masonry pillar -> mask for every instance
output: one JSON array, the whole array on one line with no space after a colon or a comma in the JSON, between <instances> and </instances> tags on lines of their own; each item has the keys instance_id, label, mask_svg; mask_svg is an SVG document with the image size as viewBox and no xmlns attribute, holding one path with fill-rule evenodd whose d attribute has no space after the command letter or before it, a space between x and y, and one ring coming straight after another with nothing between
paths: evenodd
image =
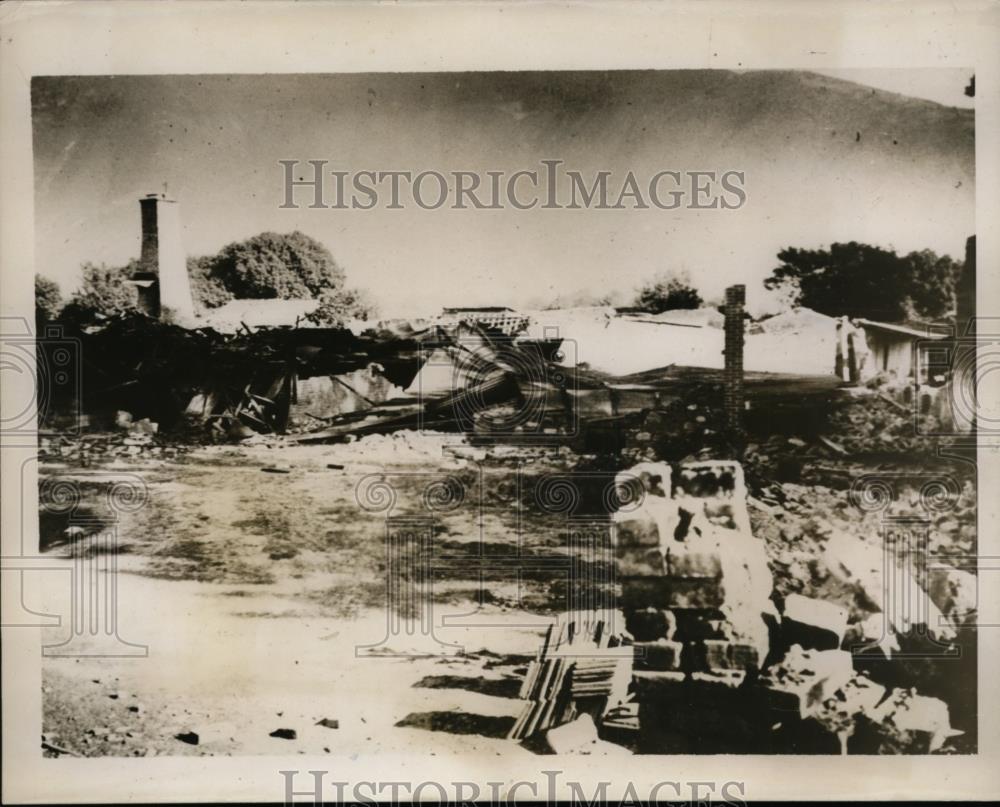
<instances>
[{"instance_id":1,"label":"masonry pillar","mask_svg":"<svg viewBox=\"0 0 1000 807\"><path fill-rule=\"evenodd\" d=\"M735 285L725 289L724 408L726 422L732 442L738 447L742 445L744 401L744 327L745 285Z\"/></svg>"},{"instance_id":2,"label":"masonry pillar","mask_svg":"<svg viewBox=\"0 0 1000 807\"><path fill-rule=\"evenodd\" d=\"M142 239L139 269L132 278L138 288L140 304L148 316L157 317L169 314L182 320L193 317L194 312L186 259L181 239L181 223L178 203L162 194L150 194L140 200Z\"/></svg>"}]
</instances>

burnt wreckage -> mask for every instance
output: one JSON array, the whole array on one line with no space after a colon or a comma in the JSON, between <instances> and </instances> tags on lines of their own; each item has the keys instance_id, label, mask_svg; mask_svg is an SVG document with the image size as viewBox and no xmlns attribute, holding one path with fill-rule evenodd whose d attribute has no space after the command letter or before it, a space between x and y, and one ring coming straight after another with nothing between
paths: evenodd
<instances>
[{"instance_id":1,"label":"burnt wreckage","mask_svg":"<svg viewBox=\"0 0 1000 807\"><path fill-rule=\"evenodd\" d=\"M836 380L748 373L728 362L723 371L677 367L616 378L582 367L564 367L561 339L525 339L522 324L461 315L445 321L380 323L357 333L345 328L242 328L235 335L174 326L142 317L118 320L82 336L87 411L95 418L123 411L161 423L164 433L183 426L222 440L281 433L295 442L333 442L408 429L454 430L483 445L555 442L604 459L601 466L614 482L616 506L608 512L614 595L559 618L526 673L520 694L525 706L508 735L542 751L592 753L598 750L691 753L826 753L935 752L960 733L952 728L947 703L917 691L921 676L887 675L886 669L907 669L907 652L895 661L883 634L905 641L890 604L882 601L881 552L846 535L830 538L827 553L837 552L844 585L857 588L881 618L852 633L847 609L833 602L777 589L765 542L752 531L748 502L765 511L781 511L781 489L761 474L761 465L714 457L739 457L754 411L818 414L843 394ZM960 617L931 603L927 625L961 627ZM334 395L316 395L316 378ZM956 632L938 629L939 638L955 640Z\"/></svg>"},{"instance_id":2,"label":"burnt wreckage","mask_svg":"<svg viewBox=\"0 0 1000 807\"><path fill-rule=\"evenodd\" d=\"M177 228L175 203L152 195L143 201L143 273L136 277L149 314L120 318L66 336L78 338L83 413L93 427L130 424L129 454L168 435L199 442L281 435L280 441L334 442L413 429L457 432L481 446L518 451L546 444L559 446L609 479L616 494L602 506L607 520L604 591L569 591L569 612L553 624L522 682L523 708L508 735L542 751L718 753L925 753L953 749L952 716L966 733L975 731L975 601L975 577L952 564L929 572L905 545L884 553L861 509L850 510L856 478L870 467L852 457L891 447L932 459L940 445L914 428L911 405L920 394L920 412L930 417L934 406L934 368L920 367L919 330L868 322L873 332L802 309L746 328L743 286L729 287L722 311L686 312L717 319L707 328L667 311L671 320L600 313L581 325L590 358L605 348L610 357L601 368L575 362L573 341L547 325L572 311L545 312L546 328L506 308L448 309L437 319L352 323L350 327L308 327L297 318L283 327L211 327L212 318L192 320L182 253L164 235ZM787 325L811 330L811 362L794 372L763 372L759 358L793 335ZM975 548L975 485L967 477L965 505L932 513L929 524ZM863 355L870 347L882 368L901 361L902 402L863 381ZM681 360L632 362L631 372L616 372L640 338L678 341ZM920 613L899 614L892 598L926 602ZM744 368L744 338L756 339L755 371ZM49 407L53 428L70 402L68 393ZM187 327L165 321L162 306L179 312ZM973 239L965 266L974 273Z\"/></svg>"}]
</instances>

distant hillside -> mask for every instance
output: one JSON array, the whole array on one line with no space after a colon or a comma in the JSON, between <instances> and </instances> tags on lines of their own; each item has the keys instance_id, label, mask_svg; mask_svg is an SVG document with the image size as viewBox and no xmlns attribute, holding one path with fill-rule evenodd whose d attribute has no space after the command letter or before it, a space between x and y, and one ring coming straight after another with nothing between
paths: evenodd
<instances>
[{"instance_id":1,"label":"distant hillside","mask_svg":"<svg viewBox=\"0 0 1000 807\"><path fill-rule=\"evenodd\" d=\"M37 262L44 271L71 289L85 260L119 266L138 255L138 197L167 183L183 205L185 247L192 254L205 254L263 231L304 232L328 245L355 285L368 287L384 312L436 311L443 305L519 305L574 294L629 293L661 270L684 268L709 299L737 279L758 294L782 247L818 247L850 239L905 251L928 248L960 258L974 226L974 113L803 71L686 71L60 77L33 79ZM642 182L661 170L744 170L748 202L738 211L673 210L550 211L281 210L280 159L326 159L340 170L537 170L541 159L556 159L586 175L606 169L620 182L630 169ZM400 283L400 271L420 272L421 283Z\"/></svg>"}]
</instances>

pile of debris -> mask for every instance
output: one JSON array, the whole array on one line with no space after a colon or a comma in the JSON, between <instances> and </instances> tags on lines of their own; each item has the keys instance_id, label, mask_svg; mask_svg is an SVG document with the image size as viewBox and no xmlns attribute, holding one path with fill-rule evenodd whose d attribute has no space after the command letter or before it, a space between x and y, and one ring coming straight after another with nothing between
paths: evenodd
<instances>
[{"instance_id":1,"label":"pile of debris","mask_svg":"<svg viewBox=\"0 0 1000 807\"><path fill-rule=\"evenodd\" d=\"M636 462L675 461L702 454L723 455L729 450L727 432L718 402L722 399L722 386L696 383L682 392L669 397L661 396L655 408L643 412L627 425L626 435L627 449L622 452L623 460Z\"/></svg>"},{"instance_id":2,"label":"pile of debris","mask_svg":"<svg viewBox=\"0 0 1000 807\"><path fill-rule=\"evenodd\" d=\"M113 432L91 432L70 436L64 433L50 433L43 431L38 434L38 449L40 459L50 462L71 459L80 465L87 466L92 462L109 458L126 458L130 460L173 457L186 451L189 447L175 441L162 439L158 433L158 424L146 418L134 421L127 412L119 412L117 418L118 429Z\"/></svg>"},{"instance_id":3,"label":"pile of debris","mask_svg":"<svg viewBox=\"0 0 1000 807\"><path fill-rule=\"evenodd\" d=\"M518 697L528 701L508 735L509 739L524 739L543 733L549 750L555 753L573 752L586 753L608 748L609 744L598 738L596 725L628 730L638 729L637 709L629 693L632 671L633 649L608 631L609 622L597 618L593 620L567 620L549 628L535 660L530 663ZM559 728L575 721L577 725L574 730Z\"/></svg>"},{"instance_id":4,"label":"pile of debris","mask_svg":"<svg viewBox=\"0 0 1000 807\"><path fill-rule=\"evenodd\" d=\"M918 415L914 406L905 404L877 390L864 388L857 397L847 399L830 411L826 427L827 433L851 455L896 454L935 456L942 443L941 425L930 415Z\"/></svg>"},{"instance_id":5,"label":"pile of debris","mask_svg":"<svg viewBox=\"0 0 1000 807\"><path fill-rule=\"evenodd\" d=\"M415 464L441 461L449 457L457 459L475 458L480 455L467 448L467 442L459 435L430 431L401 430L388 434L372 434L356 439L350 439L336 448L338 460L380 465Z\"/></svg>"},{"instance_id":6,"label":"pile of debris","mask_svg":"<svg viewBox=\"0 0 1000 807\"><path fill-rule=\"evenodd\" d=\"M865 642L882 651L876 640L903 630L889 602L882 601L881 550L848 533L815 541L802 569L808 574L839 575L840 592L849 592L848 602L775 589L766 543L752 532L741 465L734 462L683 462L676 470L665 464L642 463L618 475L619 501L612 532L626 631L614 637L586 634L574 641L548 638L520 693L529 701L510 736L518 738L544 735L549 748L556 748L563 725L585 754L591 752L598 736L657 753L770 751L777 753L927 753L947 750L948 740L962 733L951 728L947 703L905 687L888 686L868 676L867 655L851 653ZM931 606L932 638L943 643L956 637L942 611ZM588 694L600 697L596 708L580 706ZM824 491L834 510L840 510L838 493ZM867 569L873 559L855 541L875 550L877 568ZM796 494L792 490L786 503L794 516ZM815 529L836 530L816 519Z\"/></svg>"},{"instance_id":7,"label":"pile of debris","mask_svg":"<svg viewBox=\"0 0 1000 807\"><path fill-rule=\"evenodd\" d=\"M977 578L962 568L976 549L976 490L971 480L965 480L948 507L929 507L919 487L919 475L912 484L903 475L886 478L897 486L894 501L886 501L887 510L861 510L848 491L787 483L769 489L750 499L754 532L763 539L774 575L776 592L785 598L797 594L834 601L848 610L851 622L860 624L874 615L892 610L883 606L885 518L889 517L912 521L926 531L926 547L916 540L911 548L900 544L891 555L899 564L901 578L906 565L916 573L914 584L930 598L930 606L940 612L940 619L929 619L931 633L941 632L949 636L969 621L976 605Z\"/></svg>"}]
</instances>

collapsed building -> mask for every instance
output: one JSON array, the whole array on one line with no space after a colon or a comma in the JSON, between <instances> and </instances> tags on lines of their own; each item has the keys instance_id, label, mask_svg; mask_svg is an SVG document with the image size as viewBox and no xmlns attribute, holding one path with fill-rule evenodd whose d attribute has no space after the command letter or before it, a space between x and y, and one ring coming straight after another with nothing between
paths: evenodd
<instances>
[{"instance_id":1,"label":"collapsed building","mask_svg":"<svg viewBox=\"0 0 1000 807\"><path fill-rule=\"evenodd\" d=\"M815 449L837 458L850 457L873 434L884 448L900 436L882 421L891 417L912 431L912 407L949 428L970 429L950 408L952 376L934 363L936 346L951 345L945 334L904 325L834 318L801 308L748 324L740 285L729 288L722 310L669 311L656 315L598 307L522 313L504 307L450 308L433 318L318 326L306 320L315 300L235 300L209 312L194 312L179 237L178 205L161 194L141 200L143 230L141 268L134 278L146 315L107 323L82 334L84 412L95 424L149 420L166 430L193 427L200 438L239 440L265 433L300 442L333 442L409 429L465 432L474 441L528 445L554 443L605 458L616 478L622 504L610 516L623 630L611 630L612 617L571 615L551 631L521 690L526 705L510 736L561 751L599 748L603 742L659 752L794 751L871 753L886 749L937 751L953 735L947 704L910 686L914 676L890 680L879 666L890 646L879 633L888 620L892 642L897 639L892 610L883 604L880 550L835 534L824 551L878 614L877 624L850 622L843 606L784 586L776 577L812 573L798 557L780 567L750 526L748 486L761 510L793 510L781 486L794 483L784 468L771 469L762 454Z\"/></svg>"},{"instance_id":2,"label":"collapsed building","mask_svg":"<svg viewBox=\"0 0 1000 807\"><path fill-rule=\"evenodd\" d=\"M658 315L603 307L520 313L504 307L449 308L433 319L352 322L341 328L320 327L307 320L316 300L234 300L216 309L194 310L182 243L179 204L162 193L141 198L142 245L138 271L133 277L145 316L109 322L80 334L86 358L82 370L85 414L110 422L119 409L168 427L181 420L201 422L217 434L243 438L254 432L299 434L306 440L331 440L392 429L438 427L515 436L522 434L615 434L640 413L659 409L697 386L737 392L728 405L744 409L746 418L804 414L803 398L815 403L857 395L876 375L888 379L881 388L906 408L915 402L949 428L970 428L952 413L951 379L930 361L931 346L945 335L889 324L829 317L802 308L747 325L742 303L692 311L668 311Z\"/></svg>"}]
</instances>

